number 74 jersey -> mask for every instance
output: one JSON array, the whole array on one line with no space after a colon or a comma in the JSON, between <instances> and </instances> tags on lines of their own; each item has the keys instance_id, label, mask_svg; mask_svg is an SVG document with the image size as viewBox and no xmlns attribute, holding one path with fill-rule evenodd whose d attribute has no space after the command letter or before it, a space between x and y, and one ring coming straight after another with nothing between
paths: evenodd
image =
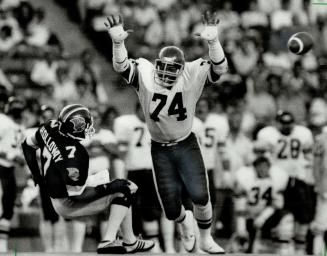
<instances>
[{"instance_id":1,"label":"number 74 jersey","mask_svg":"<svg viewBox=\"0 0 327 256\"><path fill-rule=\"evenodd\" d=\"M158 142L171 142L180 140L187 137L192 132L193 119L195 112L195 106L202 92L204 86L207 82L210 65L208 62L202 59L198 59L192 62L186 62L184 69L176 84L169 88L164 87L157 84L154 79L154 65L145 59L140 58L136 61L135 70L131 74L135 76L137 75L137 79L133 79L138 83L135 87L145 115L146 122L148 126L152 139Z\"/></svg>"},{"instance_id":2,"label":"number 74 jersey","mask_svg":"<svg viewBox=\"0 0 327 256\"><path fill-rule=\"evenodd\" d=\"M300 125L295 125L291 133L287 136L282 134L276 127L270 126L266 127L259 131L258 136L258 140L267 142L271 145L273 149L273 153L274 163L284 169L290 176L301 180L308 184L313 184L314 180L312 166L313 168L313 154L312 150L314 141L312 133L308 128Z\"/></svg>"}]
</instances>

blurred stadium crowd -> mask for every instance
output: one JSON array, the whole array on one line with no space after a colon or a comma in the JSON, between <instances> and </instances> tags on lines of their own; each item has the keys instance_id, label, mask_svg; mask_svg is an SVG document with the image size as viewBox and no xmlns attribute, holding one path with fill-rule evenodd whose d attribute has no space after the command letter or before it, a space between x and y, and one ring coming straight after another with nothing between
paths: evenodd
<instances>
[{"instance_id":1,"label":"blurred stadium crowd","mask_svg":"<svg viewBox=\"0 0 327 256\"><path fill-rule=\"evenodd\" d=\"M246 164L258 131L263 127L274 124L277 111L281 109L289 111L294 115L296 123L309 127L314 136L320 134L327 123L327 6L315 6L308 0L276 0L272 1L260 0L239 1L233 0L180 0L157 1L153 0L55 0L64 8L73 22L77 22L99 51L111 61L111 41L103 24L108 14L121 12L125 18L125 27L135 30L127 41L130 57L134 58L143 57L154 60L161 46L170 44L181 46L188 61L205 55L205 44L192 35L201 28L201 11L209 8L218 12L220 17L220 38L229 62L230 72L223 76L219 86L212 88L206 88L204 95L210 102L210 111L226 118L229 122L230 131L236 138L228 140L228 168L232 174L239 168ZM98 126L104 129L113 131L115 119L127 111L110 106L110 97L107 93L100 72L101 67L95 62L92 50L87 49L77 56L70 55L64 48L60 37L44 21L47 14L43 9L33 5L33 1L9 0L1 0L0 5L0 105L1 116L7 114L6 107L12 95L25 104L20 116L7 115L25 129L36 127L47 118L56 116L58 110L66 104L73 103L83 104L93 109L97 116ZM33 221L26 221L25 215L40 216L32 210L40 206L37 195L33 196L33 185L28 179L28 173L21 156L10 160L11 166L15 166L17 190L12 228L12 234L38 230L38 217ZM298 57L287 52L287 39L297 31L309 31L313 35L315 44L314 49L304 56ZM232 202L220 202L218 197L216 209L220 218L215 226L217 233L228 238L233 232ZM232 190L231 181L213 188ZM116 78L114 86L123 88L123 80ZM231 103L234 107L232 113L225 113ZM1 139L6 136L6 129L1 127ZM3 153L0 157L6 159L8 151ZM0 126L6 126L4 121Z\"/></svg>"}]
</instances>

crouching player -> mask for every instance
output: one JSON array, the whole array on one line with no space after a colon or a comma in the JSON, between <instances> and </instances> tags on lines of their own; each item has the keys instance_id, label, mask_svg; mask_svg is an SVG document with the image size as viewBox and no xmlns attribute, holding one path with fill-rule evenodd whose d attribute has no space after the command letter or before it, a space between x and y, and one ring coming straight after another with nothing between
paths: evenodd
<instances>
[{"instance_id":1,"label":"crouching player","mask_svg":"<svg viewBox=\"0 0 327 256\"><path fill-rule=\"evenodd\" d=\"M252 252L256 253L265 252L265 243L262 241L267 241L276 243L273 248L277 250L273 253L282 254L289 253L290 245L290 241L293 235L293 219L292 215L286 213L283 209L284 203L283 192L286 188L288 180L288 176L284 170L271 164L266 145L257 143L254 147L254 160L252 166L241 167L236 173L235 190L236 231L236 236L239 241L243 241L244 247L244 252Z\"/></svg>"},{"instance_id":2,"label":"crouching player","mask_svg":"<svg viewBox=\"0 0 327 256\"><path fill-rule=\"evenodd\" d=\"M49 193L54 208L58 214L67 219L73 219L84 220L91 216L110 209L108 223L108 227L102 241L97 248L97 253L126 253L143 252L151 249L154 245L153 241L136 239L133 233L130 207L131 203L131 194L136 193L137 187L134 183L127 180L121 179L117 179L110 182L108 170L104 170L93 175L89 175L89 156L86 150L80 142L90 135L94 134L93 119L88 109L82 105L76 104L65 106L61 111L58 120L51 120L40 126L38 130L33 134L29 135L22 144L24 155L28 166L32 173L35 183L41 187L45 187ZM39 147L41 151L41 158L42 172L39 168L36 156L36 151ZM120 227L123 235L123 242L121 245L116 239L117 233Z\"/></svg>"}]
</instances>

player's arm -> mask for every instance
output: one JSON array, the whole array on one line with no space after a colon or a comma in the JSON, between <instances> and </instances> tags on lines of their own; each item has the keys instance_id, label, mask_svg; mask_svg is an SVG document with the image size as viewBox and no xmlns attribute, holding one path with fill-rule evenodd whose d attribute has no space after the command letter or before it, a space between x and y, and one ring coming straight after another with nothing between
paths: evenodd
<instances>
[{"instance_id":1,"label":"player's arm","mask_svg":"<svg viewBox=\"0 0 327 256\"><path fill-rule=\"evenodd\" d=\"M112 40L113 54L113 66L114 70L118 73L125 79L127 83L136 87L138 83L137 82L138 77L137 74L136 62L128 58L128 53L124 41L132 31L130 30L125 31L123 27L123 20L121 15L110 15L107 19L108 22L104 23Z\"/></svg>"},{"instance_id":2,"label":"player's arm","mask_svg":"<svg viewBox=\"0 0 327 256\"><path fill-rule=\"evenodd\" d=\"M36 151L39 147L36 138L36 133L26 135L26 139L23 141L22 146L24 157L29 168L31 172L35 185L37 184L41 185L43 182L43 180L40 169L38 164Z\"/></svg>"},{"instance_id":3,"label":"player's arm","mask_svg":"<svg viewBox=\"0 0 327 256\"><path fill-rule=\"evenodd\" d=\"M214 83L218 81L221 75L227 72L228 68L228 64L222 47L218 37L218 33L217 26L219 22L218 17L216 13L211 14L209 11L206 11L202 17L203 17L204 30L201 33L195 34L207 41L209 50L210 66L208 77L209 82Z\"/></svg>"}]
</instances>

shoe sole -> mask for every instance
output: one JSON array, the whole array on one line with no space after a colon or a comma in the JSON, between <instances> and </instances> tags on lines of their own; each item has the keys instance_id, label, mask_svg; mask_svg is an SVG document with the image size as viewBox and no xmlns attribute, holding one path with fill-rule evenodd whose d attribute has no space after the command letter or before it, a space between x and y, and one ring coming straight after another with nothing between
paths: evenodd
<instances>
[{"instance_id":1,"label":"shoe sole","mask_svg":"<svg viewBox=\"0 0 327 256\"><path fill-rule=\"evenodd\" d=\"M125 253L128 254L133 254L139 252L146 252L152 249L153 247L154 249L155 243L153 243L153 245L148 248L139 249L135 249L131 251L128 252L127 249Z\"/></svg>"},{"instance_id":2,"label":"shoe sole","mask_svg":"<svg viewBox=\"0 0 327 256\"><path fill-rule=\"evenodd\" d=\"M101 248L97 249L97 254L126 254L127 252L125 248L121 246L119 246L115 247Z\"/></svg>"}]
</instances>

